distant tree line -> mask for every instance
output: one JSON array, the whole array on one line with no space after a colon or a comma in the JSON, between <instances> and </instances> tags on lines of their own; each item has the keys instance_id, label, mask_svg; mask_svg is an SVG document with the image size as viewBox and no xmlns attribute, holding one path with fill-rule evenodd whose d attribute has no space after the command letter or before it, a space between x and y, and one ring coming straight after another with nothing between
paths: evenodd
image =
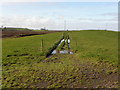
<instances>
[{"instance_id":1,"label":"distant tree line","mask_svg":"<svg viewBox=\"0 0 120 90\"><path fill-rule=\"evenodd\" d=\"M11 31L22 30L31 30L27 28L12 28L8 27L4 27L0 29L2 29L2 31L7 31L7 30Z\"/></svg>"}]
</instances>

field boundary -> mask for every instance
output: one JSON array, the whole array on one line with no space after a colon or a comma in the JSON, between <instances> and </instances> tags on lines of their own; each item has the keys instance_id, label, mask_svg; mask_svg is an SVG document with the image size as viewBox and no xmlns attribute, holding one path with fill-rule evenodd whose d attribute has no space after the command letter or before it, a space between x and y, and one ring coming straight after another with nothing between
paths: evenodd
<instances>
[{"instance_id":1,"label":"field boundary","mask_svg":"<svg viewBox=\"0 0 120 90\"><path fill-rule=\"evenodd\" d=\"M53 47L49 48L49 49L45 56L47 57L51 55L51 54L58 46L61 41L64 37L63 36L60 40L55 43L54 43Z\"/></svg>"}]
</instances>

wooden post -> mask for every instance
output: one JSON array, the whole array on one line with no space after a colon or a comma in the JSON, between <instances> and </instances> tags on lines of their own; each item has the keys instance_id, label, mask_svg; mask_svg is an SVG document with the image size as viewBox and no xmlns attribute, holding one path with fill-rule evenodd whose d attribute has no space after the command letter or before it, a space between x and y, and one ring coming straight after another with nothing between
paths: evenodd
<instances>
[{"instance_id":1,"label":"wooden post","mask_svg":"<svg viewBox=\"0 0 120 90\"><path fill-rule=\"evenodd\" d=\"M70 46L70 42L68 42L68 52L70 55L70 48L71 50ZM70 40L69 37L68 40Z\"/></svg>"},{"instance_id":2,"label":"wooden post","mask_svg":"<svg viewBox=\"0 0 120 90\"><path fill-rule=\"evenodd\" d=\"M68 52L70 55L70 44L68 44Z\"/></svg>"},{"instance_id":3,"label":"wooden post","mask_svg":"<svg viewBox=\"0 0 120 90\"><path fill-rule=\"evenodd\" d=\"M43 53L43 38L41 41L41 50Z\"/></svg>"},{"instance_id":4,"label":"wooden post","mask_svg":"<svg viewBox=\"0 0 120 90\"><path fill-rule=\"evenodd\" d=\"M56 53L59 53L59 50L56 50Z\"/></svg>"}]
</instances>

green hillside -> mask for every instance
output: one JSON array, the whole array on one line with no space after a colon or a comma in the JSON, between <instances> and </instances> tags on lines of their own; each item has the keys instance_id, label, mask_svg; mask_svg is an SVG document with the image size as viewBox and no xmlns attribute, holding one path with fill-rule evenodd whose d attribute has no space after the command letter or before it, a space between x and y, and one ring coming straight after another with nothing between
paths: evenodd
<instances>
[{"instance_id":1,"label":"green hillside","mask_svg":"<svg viewBox=\"0 0 120 90\"><path fill-rule=\"evenodd\" d=\"M3 70L2 74L3 80L3 88L85 88L83 87L92 88L118 88L118 73L117 69L118 65L117 66L118 60L118 32L108 31L98 31L100 30L93 31L95 30L86 31L82 30L84 31L70 31L68 32L70 39L71 51L75 54L59 54L59 53L46 58L41 49L41 40L43 40L43 46L44 52L48 52L50 48L53 48L54 44L59 41L62 37L62 32L53 33L49 34L32 36L27 37L15 38L11 38L3 39L2 42L3 47L2 48L2 56Z\"/></svg>"}]
</instances>

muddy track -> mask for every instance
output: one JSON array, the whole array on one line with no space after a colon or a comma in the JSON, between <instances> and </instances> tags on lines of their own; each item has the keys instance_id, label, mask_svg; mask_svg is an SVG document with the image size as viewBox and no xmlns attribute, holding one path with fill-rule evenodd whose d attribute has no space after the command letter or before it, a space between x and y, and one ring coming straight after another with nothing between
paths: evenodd
<instances>
[{"instance_id":1,"label":"muddy track","mask_svg":"<svg viewBox=\"0 0 120 90\"><path fill-rule=\"evenodd\" d=\"M65 54L72 54L74 53L69 50L71 50L70 45L70 39L68 34L68 32L66 36L65 33L60 40L53 45L54 46L50 48L46 55L46 57L48 57L54 54L60 53Z\"/></svg>"},{"instance_id":2,"label":"muddy track","mask_svg":"<svg viewBox=\"0 0 120 90\"><path fill-rule=\"evenodd\" d=\"M51 72L51 76L54 74L52 78L53 81L50 85L49 80L48 83L49 83L48 86L52 87L54 83L55 83L62 88L118 88L118 72L117 67L116 67L108 62L96 61L92 61L85 59L87 60L81 60L77 58L77 57L73 55L57 54L56 55L52 55L50 58L46 58L43 62L45 63L49 63L49 65L55 63L53 64L59 65L59 63L64 70L62 71L63 72L59 71L60 74L59 75L57 70L56 73L52 73ZM63 64L64 68L62 66Z\"/></svg>"},{"instance_id":3,"label":"muddy track","mask_svg":"<svg viewBox=\"0 0 120 90\"><path fill-rule=\"evenodd\" d=\"M72 50L71 52L70 42L70 38L68 34L68 32L64 32L62 38L63 39L60 39L58 43L57 43L55 48L53 48L50 54L50 55L59 53L64 54L73 54Z\"/></svg>"}]
</instances>

